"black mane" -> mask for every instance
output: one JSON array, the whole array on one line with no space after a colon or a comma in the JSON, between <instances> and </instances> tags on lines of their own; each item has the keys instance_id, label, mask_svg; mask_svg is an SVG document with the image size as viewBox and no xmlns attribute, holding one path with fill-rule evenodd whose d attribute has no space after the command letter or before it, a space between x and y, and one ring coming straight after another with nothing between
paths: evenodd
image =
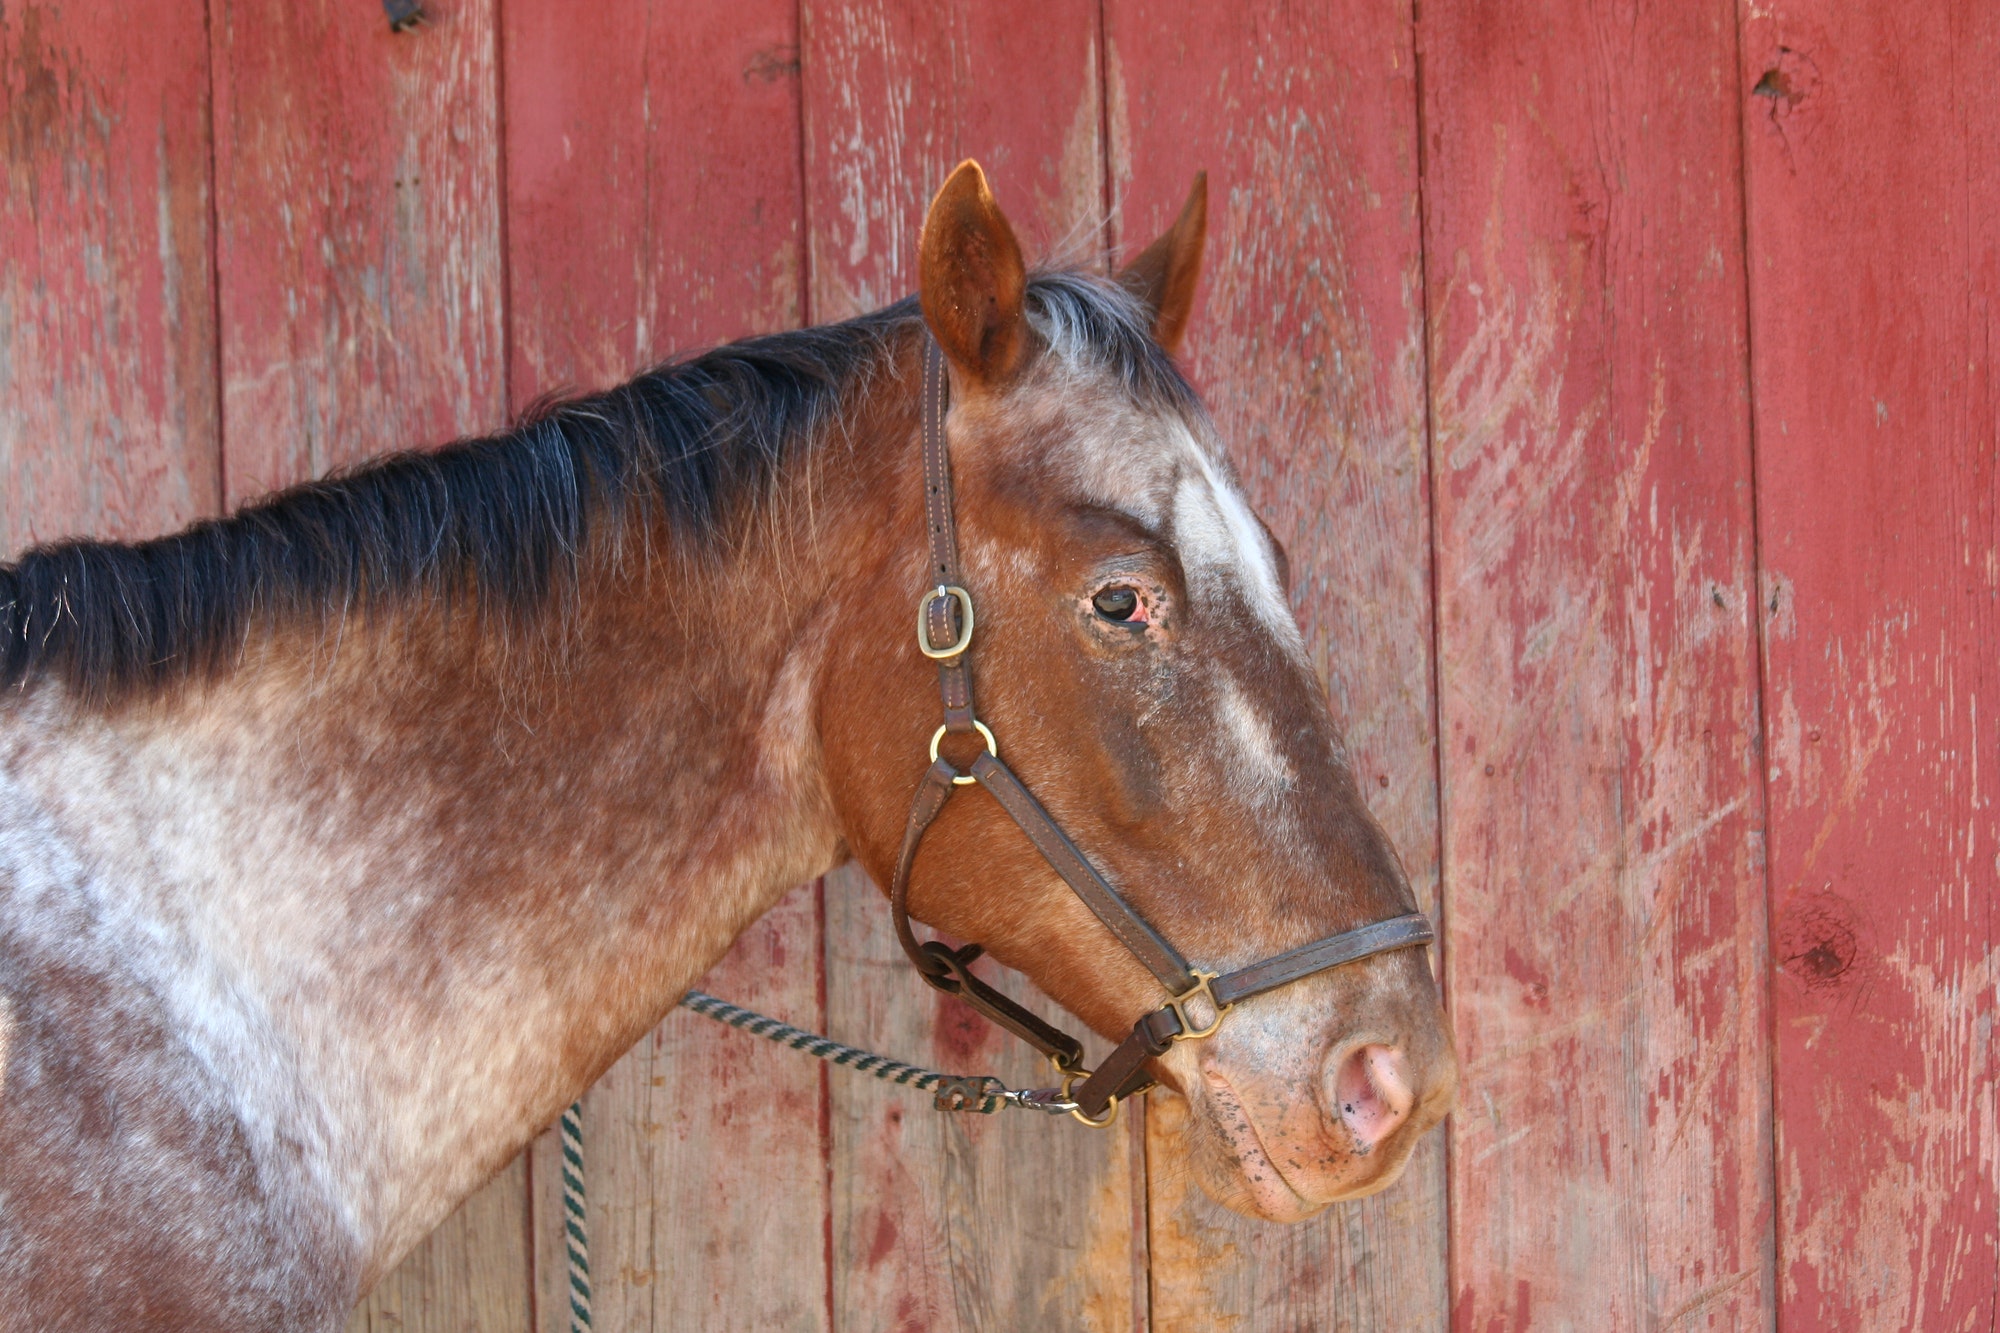
<instances>
[{"instance_id":1,"label":"black mane","mask_svg":"<svg viewBox=\"0 0 2000 1333\"><path fill-rule=\"evenodd\" d=\"M195 674L226 670L255 622L283 617L328 617L406 597L472 598L482 610L532 614L569 580L593 535L625 522L635 506L648 508L678 537L695 543L713 534L732 506L762 491L830 417L844 395L920 318L913 298L848 322L748 339L657 368L613 390L564 402L502 434L456 442L434 452L394 454L323 480L305 483L170 536L137 542L65 540L33 548L0 570L0 688L55 677L81 696L101 699ZM1104 280L1060 271L1034 277L1028 292L1035 323L1053 349L1106 362L1146 399L1191 402L1186 383L1154 343L1137 304Z\"/></svg>"}]
</instances>

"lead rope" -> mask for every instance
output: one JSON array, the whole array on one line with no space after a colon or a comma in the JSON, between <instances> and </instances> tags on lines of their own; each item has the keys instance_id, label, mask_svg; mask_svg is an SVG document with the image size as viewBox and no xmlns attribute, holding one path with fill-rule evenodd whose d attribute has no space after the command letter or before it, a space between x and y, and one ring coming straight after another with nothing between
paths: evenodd
<instances>
[{"instance_id":1,"label":"lead rope","mask_svg":"<svg viewBox=\"0 0 2000 1333\"><path fill-rule=\"evenodd\" d=\"M570 1333L591 1333L592 1323L583 1145L580 1099L564 1111L560 1119L564 1223L568 1268L570 1317Z\"/></svg>"},{"instance_id":2,"label":"lead rope","mask_svg":"<svg viewBox=\"0 0 2000 1333\"><path fill-rule=\"evenodd\" d=\"M936 1109L991 1114L1007 1105L1061 1116L1073 1109L1073 1103L1061 1099L1058 1089L1011 1090L991 1076L956 1076L927 1069L844 1044L698 991L690 991L679 1003L695 1013L840 1066L871 1074L879 1080L933 1093Z\"/></svg>"},{"instance_id":3,"label":"lead rope","mask_svg":"<svg viewBox=\"0 0 2000 1333\"><path fill-rule=\"evenodd\" d=\"M956 1076L930 1070L847 1045L694 989L681 999L681 1006L705 1017L843 1067L871 1074L879 1080L931 1093L939 1110L992 1114L1005 1105L1062 1116L1076 1109L1056 1088L1012 1090L990 1076ZM581 1101L571 1105L560 1117L564 1222L571 1316L569 1333L591 1333L592 1326Z\"/></svg>"}]
</instances>

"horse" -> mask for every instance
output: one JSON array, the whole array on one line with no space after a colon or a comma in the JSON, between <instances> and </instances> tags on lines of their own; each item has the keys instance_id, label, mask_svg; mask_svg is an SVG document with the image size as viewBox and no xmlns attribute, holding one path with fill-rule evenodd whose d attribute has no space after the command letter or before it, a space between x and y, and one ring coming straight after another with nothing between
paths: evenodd
<instances>
[{"instance_id":1,"label":"horse","mask_svg":"<svg viewBox=\"0 0 2000 1333\"><path fill-rule=\"evenodd\" d=\"M995 801L961 796L910 836L912 780L936 754L938 642L977 633L978 726L946 729L942 780L999 752L1109 890L1201 968L1227 969L1416 909L1395 850L1367 809L1291 608L1284 551L1244 498L1211 420L1174 360L1192 310L1207 228L1201 178L1175 224L1122 271L1030 270L982 171L968 161L938 191L921 225L917 295L847 322L756 337L666 364L612 390L542 405L502 434L386 457L151 541L57 541L0 566L0 1291L0 1330L333 1329L376 1279L606 1070L787 890L852 859L925 925L982 947L1113 1040L1162 1009L1162 981ZM1218 1027L1134 1057L1189 1106L1187 1161L1213 1198L1249 1215L1291 1221L1388 1186L1455 1097L1457 1060L1425 950L1400 946L1219 1008L1170 998L1183 1020ZM949 595L928 570L922 386L932 356L962 568ZM912 596L943 617L911 634Z\"/></svg>"}]
</instances>

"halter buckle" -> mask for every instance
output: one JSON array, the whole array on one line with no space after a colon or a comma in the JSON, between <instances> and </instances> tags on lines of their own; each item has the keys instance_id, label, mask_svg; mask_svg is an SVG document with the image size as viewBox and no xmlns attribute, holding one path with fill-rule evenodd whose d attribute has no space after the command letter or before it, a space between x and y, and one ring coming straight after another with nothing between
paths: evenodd
<instances>
[{"instance_id":1,"label":"halter buckle","mask_svg":"<svg viewBox=\"0 0 2000 1333\"><path fill-rule=\"evenodd\" d=\"M974 627L973 605L969 593L964 587L941 585L921 596L917 616L917 636L920 650L928 659L941 660L956 657L966 651L972 639ZM961 612L962 626L954 643L940 647L932 644L928 619L932 605L939 599L949 599L957 603Z\"/></svg>"},{"instance_id":2,"label":"halter buckle","mask_svg":"<svg viewBox=\"0 0 2000 1333\"><path fill-rule=\"evenodd\" d=\"M1219 1029L1229 1007L1219 1002L1210 987L1219 973L1194 970L1192 974L1197 982L1185 992L1170 999L1165 1007L1173 1011L1179 1021L1182 1030L1170 1038L1170 1042L1207 1038ZM1213 1021L1203 1028L1198 1028L1186 1007L1191 1001L1202 996L1206 996L1214 1013Z\"/></svg>"}]
</instances>

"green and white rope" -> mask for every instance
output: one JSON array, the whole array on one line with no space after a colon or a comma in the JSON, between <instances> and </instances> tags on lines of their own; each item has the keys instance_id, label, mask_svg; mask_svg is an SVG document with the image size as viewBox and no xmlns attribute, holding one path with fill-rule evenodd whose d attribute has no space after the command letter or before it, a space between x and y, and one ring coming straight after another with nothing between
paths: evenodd
<instances>
[{"instance_id":1,"label":"green and white rope","mask_svg":"<svg viewBox=\"0 0 2000 1333\"><path fill-rule=\"evenodd\" d=\"M933 1093L942 1082L963 1080L844 1044L699 991L690 990L679 1003L698 1014L832 1063L901 1086ZM560 1118L564 1223L569 1279L570 1333L591 1333L592 1321L581 1106L579 1101L566 1110ZM1017 1090L1006 1088L993 1078L976 1081L985 1094L976 1102L962 1101L955 1109L991 1114L1005 1104L1060 1115L1069 1113L1075 1105L1049 1089Z\"/></svg>"},{"instance_id":2,"label":"green and white rope","mask_svg":"<svg viewBox=\"0 0 2000 1333\"><path fill-rule=\"evenodd\" d=\"M934 1091L941 1082L954 1077L847 1045L693 989L680 1002L683 1008L845 1068L867 1073L880 1080L924 1091ZM1074 1106L1066 1100L1036 1099L1032 1090L1009 1090L990 1078L983 1083L989 1091L977 1105L967 1104L961 1109L990 1114L1007 1105L1059 1115L1067 1114Z\"/></svg>"},{"instance_id":3,"label":"green and white rope","mask_svg":"<svg viewBox=\"0 0 2000 1333\"><path fill-rule=\"evenodd\" d=\"M581 1108L580 1101L571 1105L560 1117L564 1226L564 1237L567 1249L571 1333L590 1333L592 1326L592 1292L590 1283Z\"/></svg>"}]
</instances>

